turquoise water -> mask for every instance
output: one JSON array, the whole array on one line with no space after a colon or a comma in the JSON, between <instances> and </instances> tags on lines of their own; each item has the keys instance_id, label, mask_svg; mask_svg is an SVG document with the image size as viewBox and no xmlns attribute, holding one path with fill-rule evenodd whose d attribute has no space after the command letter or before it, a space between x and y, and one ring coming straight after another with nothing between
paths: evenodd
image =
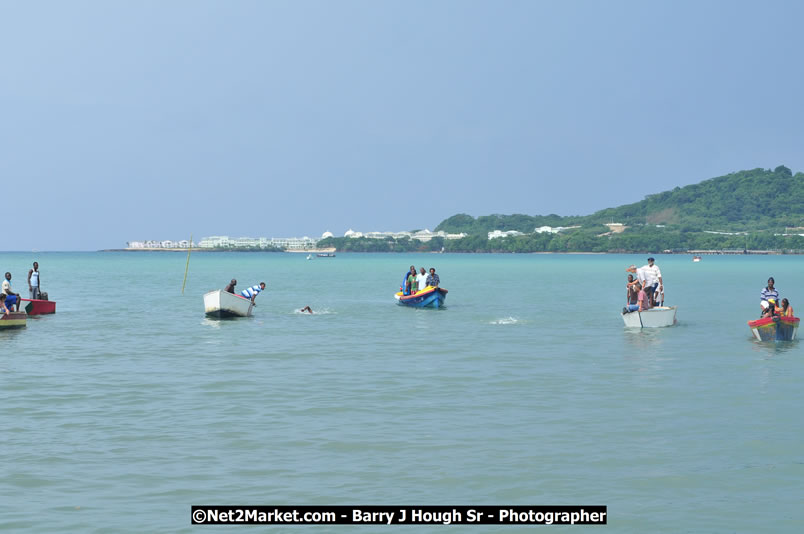
<instances>
[{"instance_id":1,"label":"turquoise water","mask_svg":"<svg viewBox=\"0 0 804 534\"><path fill-rule=\"evenodd\" d=\"M804 530L804 428L802 424L804 352L800 343L763 344L753 341L745 321L757 317L760 290L770 275L798 311L804 304L804 257L705 257L697 265L687 256L658 256L669 303L679 305L677 327L648 331L626 331L619 315L624 300L625 266L646 260L642 255L434 255L339 254L336 258L310 260L291 254L193 254L185 295L180 295L186 256L179 253L0 253L0 271L11 270L15 289L22 292L31 261L39 260L44 288L58 304L56 315L29 319L26 330L0 332L0 529L27 532L142 532L239 531L261 527L191 527L191 504L311 505L322 504L607 504L610 527L619 532L799 532ZM449 292L445 310L417 310L395 306L392 296L409 265L435 266ZM202 293L222 286L234 276L241 287L267 281L252 318L221 322L204 319ZM307 531L503 532L533 529L508 526L317 526L292 528ZM318 313L311 316L297 311L307 304Z\"/></svg>"}]
</instances>

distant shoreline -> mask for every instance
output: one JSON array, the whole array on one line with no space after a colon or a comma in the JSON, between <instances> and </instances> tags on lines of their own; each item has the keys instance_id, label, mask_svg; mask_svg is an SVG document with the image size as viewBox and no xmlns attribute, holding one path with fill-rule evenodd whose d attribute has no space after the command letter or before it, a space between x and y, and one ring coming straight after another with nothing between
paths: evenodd
<instances>
[{"instance_id":1,"label":"distant shoreline","mask_svg":"<svg viewBox=\"0 0 804 534\"><path fill-rule=\"evenodd\" d=\"M96 252L189 252L261 252L274 253L278 252L299 253L309 254L312 253L320 253L337 252L334 248L298 250L260 249L255 250L242 248L243 249L233 248L226 249L216 248L200 248L197 247L193 248L133 248L111 249L101 249Z\"/></svg>"},{"instance_id":2,"label":"distant shoreline","mask_svg":"<svg viewBox=\"0 0 804 534\"><path fill-rule=\"evenodd\" d=\"M646 251L624 251L608 252L556 251L512 252L465 252L461 251L443 252L447 254L498 254L539 255L552 255L556 254L573 255L647 254L709 256L718 255L738 256L751 255L803 255L799 252L787 252L771 250L749 250L743 251L725 250L721 251L715 250L692 250L688 251L660 252ZM103 249L96 252L189 252L218 253L232 252L249 253L282 253L301 254L334 253L345 254L349 253L368 254L442 254L436 251L339 251L334 248L330 248L303 250L259 250L231 248L227 249L191 248L170 248L130 249L124 248L122 249Z\"/></svg>"}]
</instances>

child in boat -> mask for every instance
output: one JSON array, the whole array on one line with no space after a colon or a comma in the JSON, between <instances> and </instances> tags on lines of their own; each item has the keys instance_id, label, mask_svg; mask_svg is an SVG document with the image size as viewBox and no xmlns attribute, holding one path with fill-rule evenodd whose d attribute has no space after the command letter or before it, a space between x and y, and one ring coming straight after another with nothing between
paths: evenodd
<instances>
[{"instance_id":1,"label":"child in boat","mask_svg":"<svg viewBox=\"0 0 804 534\"><path fill-rule=\"evenodd\" d=\"M0 313L1 311L3 315L5 315L11 312L10 311L5 305L6 298L6 294L1 292L0 297Z\"/></svg>"},{"instance_id":2,"label":"child in boat","mask_svg":"<svg viewBox=\"0 0 804 534\"><path fill-rule=\"evenodd\" d=\"M664 295L664 286L660 285L653 293L654 302L654 306L663 306L665 298Z\"/></svg>"},{"instance_id":3,"label":"child in boat","mask_svg":"<svg viewBox=\"0 0 804 534\"><path fill-rule=\"evenodd\" d=\"M637 304L638 292L635 288L635 286L638 282L634 280L633 274L629 274L627 278L626 293L626 300L627 298L626 306L635 305Z\"/></svg>"},{"instance_id":4,"label":"child in boat","mask_svg":"<svg viewBox=\"0 0 804 534\"><path fill-rule=\"evenodd\" d=\"M770 299L769 301L763 301L762 305L764 309L762 313L761 318L767 318L776 316L780 315L776 309L774 299ZM765 302L767 302L767 307L765 307Z\"/></svg>"}]
</instances>

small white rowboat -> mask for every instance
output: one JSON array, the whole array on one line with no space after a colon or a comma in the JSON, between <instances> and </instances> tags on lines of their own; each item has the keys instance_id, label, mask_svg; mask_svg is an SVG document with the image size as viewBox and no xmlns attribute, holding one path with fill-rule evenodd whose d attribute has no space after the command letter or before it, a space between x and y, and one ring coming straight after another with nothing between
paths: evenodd
<instances>
[{"instance_id":1,"label":"small white rowboat","mask_svg":"<svg viewBox=\"0 0 804 534\"><path fill-rule=\"evenodd\" d=\"M641 312L635 311L622 314L623 319L626 327L635 328L649 328L673 326L676 322L676 306L668 307L655 307Z\"/></svg>"},{"instance_id":2,"label":"small white rowboat","mask_svg":"<svg viewBox=\"0 0 804 534\"><path fill-rule=\"evenodd\" d=\"M238 295L226 292L222 290L216 290L204 294L204 300L205 312L207 316L220 318L235 317L244 317L251 316L253 307L251 300Z\"/></svg>"}]
</instances>

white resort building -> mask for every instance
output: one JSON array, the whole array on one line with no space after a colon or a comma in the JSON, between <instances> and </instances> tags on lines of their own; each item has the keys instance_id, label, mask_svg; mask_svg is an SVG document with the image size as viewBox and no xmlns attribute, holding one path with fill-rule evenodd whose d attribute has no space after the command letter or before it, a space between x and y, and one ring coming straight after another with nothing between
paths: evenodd
<instances>
[{"instance_id":1,"label":"white resort building","mask_svg":"<svg viewBox=\"0 0 804 534\"><path fill-rule=\"evenodd\" d=\"M428 229L420 230L413 232L406 231L396 232L384 232L374 231L365 233L359 232L349 229L344 235L344 237L351 238L388 239L401 239L406 238L418 240L422 242L427 242L435 237L439 237L450 240L459 239L467 236L469 234L461 233L455 234L447 233L443 231L433 232Z\"/></svg>"}]
</instances>

